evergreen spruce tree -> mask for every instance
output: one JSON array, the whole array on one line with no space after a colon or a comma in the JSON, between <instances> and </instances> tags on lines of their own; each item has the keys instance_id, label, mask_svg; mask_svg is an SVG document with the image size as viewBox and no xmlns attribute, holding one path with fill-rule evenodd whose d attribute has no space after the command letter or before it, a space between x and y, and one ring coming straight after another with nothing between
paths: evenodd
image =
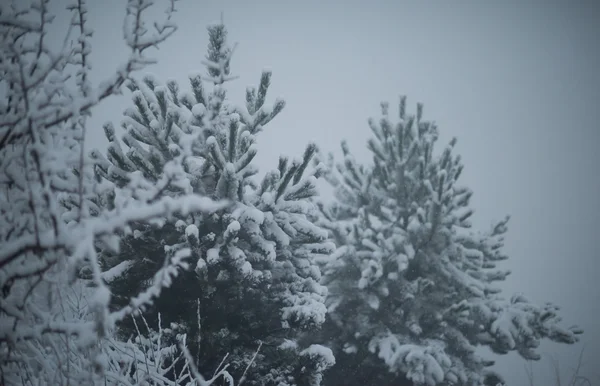
<instances>
[{"instance_id":1,"label":"evergreen spruce tree","mask_svg":"<svg viewBox=\"0 0 600 386\"><path fill-rule=\"evenodd\" d=\"M122 307L121 302L151 283L156 272L178 249L191 248L192 255L168 289L164 290L145 313L147 320L156 320L159 312L163 323L187 333L187 343L200 371L209 376L224 362L232 375L250 385L319 385L323 371L333 363L332 351L319 345L301 347L296 341L299 332L315 330L324 322L326 288L319 283L321 276L314 259L330 254L335 246L327 240L327 231L314 224L316 210L311 200L316 194L315 182L320 172L319 167L310 173L306 171L316 149L314 145L308 146L301 160L291 162L285 157L280 158L278 169L268 173L259 184L252 178L258 173L253 161L257 151L255 144L256 136L284 107L283 100L277 100L272 107L264 105L271 74L263 71L258 89L248 88L245 108L232 106L226 98L226 82L233 79L230 73L230 59L233 51L226 44L226 28L222 24L209 27L209 46L205 64L208 76L194 75L190 77L191 92L181 92L176 82L170 81L165 88L151 77L130 84L135 107L125 110L123 146L110 123L104 127L110 144L106 158L98 150L92 153L98 178L109 180L122 187L129 176L139 174L161 186L160 195L173 196L189 191L231 203L226 209L207 215L202 213L163 219L159 226L133 225L130 232L121 236L119 253L104 252L105 277L111 288L114 306ZM184 161L184 176L174 179L163 167L167 160L182 153L181 143L187 144L192 155ZM137 334L134 321L125 320L118 327L125 338ZM104 201L110 206L114 192L108 192Z\"/></svg>"},{"instance_id":2,"label":"evergreen spruce tree","mask_svg":"<svg viewBox=\"0 0 600 386\"><path fill-rule=\"evenodd\" d=\"M405 97L401 97L398 122L394 124L389 117L387 104L383 103L381 121L369 120L374 136L367 144L374 157L372 166L360 165L355 161L346 143L342 143L343 161L335 165L330 155L327 176L336 193L333 202L321 204L322 222L338 246L336 253L323 263L323 282L329 289L327 303L329 314L322 336L330 341L337 363L327 374L327 385L481 385L500 379L489 368L494 362L483 358L474 350L485 345L499 355L515 350L526 359L540 359L535 349L543 338L565 343L575 343L580 332L577 328L565 329L559 325L558 308L552 305L536 306L522 296L514 296L508 301L504 301L495 283L504 280L509 272L497 269L497 263L507 258L502 251L508 218L495 224L489 232L478 232L471 228L469 219L473 213L469 201L473 192L457 183L463 167L459 156L453 154L454 138L439 156L433 153L438 134L436 124L422 120L422 104L417 105L416 116L405 113Z\"/></svg>"}]
</instances>

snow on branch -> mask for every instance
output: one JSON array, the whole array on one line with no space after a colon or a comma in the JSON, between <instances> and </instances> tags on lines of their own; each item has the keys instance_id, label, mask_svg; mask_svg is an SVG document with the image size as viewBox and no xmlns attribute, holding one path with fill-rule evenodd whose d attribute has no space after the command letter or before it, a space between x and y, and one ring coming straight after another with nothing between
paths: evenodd
<instances>
[{"instance_id":1,"label":"snow on branch","mask_svg":"<svg viewBox=\"0 0 600 386\"><path fill-rule=\"evenodd\" d=\"M148 337L124 343L114 337L114 324L152 301L186 263L189 250L181 249L170 252L152 287L132 298L126 307L111 312L108 308L111 293L106 284L117 271L102 272L97 251L98 243L119 249L119 235L127 232L132 223L146 223L188 213L212 213L228 204L190 193L184 170L187 153L182 152L164 167L163 178L153 182L142 175L123 171L125 183L121 186L97 180L91 167L93 161L83 155L83 144L86 134L86 117L101 100L116 94L133 73L155 62L146 53L149 48L159 46L177 30L171 16L175 11L175 0L168 1L165 21L147 21L146 12L155 2L148 0L128 0L122 30L130 53L109 79L94 86L89 79L92 31L87 22L89 12L85 0L75 0L66 5L73 17L59 49L51 48L46 37L54 17L50 11L54 6L51 0L14 1L0 5L0 89L5 95L0 104L0 307L0 384L106 384L111 385L194 384L194 375L188 371L173 381L165 375L176 360L185 361L184 357L174 358L178 345L162 346L161 336L168 332L159 325L158 334L148 329ZM175 198L164 193L166 186L174 186L184 192ZM223 368L218 376L227 377ZM127 263L118 267L127 270Z\"/></svg>"},{"instance_id":2,"label":"snow on branch","mask_svg":"<svg viewBox=\"0 0 600 386\"><path fill-rule=\"evenodd\" d=\"M148 0L128 0L123 26L124 39L131 52L124 64L120 65L112 76L95 87L87 84L84 96L64 83L65 76L74 71L79 74L79 84L86 81L84 74L89 65L87 57L91 49L88 39L92 32L85 24L87 8L84 0L80 0L66 7L74 12L74 21L72 26L78 27L82 36L78 40L81 46L75 49L69 48L73 27L69 29L58 52L50 48L43 37L52 18L46 17L49 0L40 0L40 5L24 11L2 13L0 21L0 31L4 42L0 56L0 70L5 76L4 86L9 89L8 107L0 105L3 113L0 117L0 150L9 145L27 140L32 125L41 129L49 129L87 112L102 100L118 92L123 84L133 74L156 61L144 54L149 47L156 47L165 41L178 29L171 19L175 9L173 0L169 2L165 21L161 23L155 22L153 34L146 26L145 13L155 2ZM16 8L17 1L13 0L12 9ZM40 23L30 21L42 18ZM32 47L30 40L36 41ZM71 67L80 67L79 71Z\"/></svg>"}]
</instances>

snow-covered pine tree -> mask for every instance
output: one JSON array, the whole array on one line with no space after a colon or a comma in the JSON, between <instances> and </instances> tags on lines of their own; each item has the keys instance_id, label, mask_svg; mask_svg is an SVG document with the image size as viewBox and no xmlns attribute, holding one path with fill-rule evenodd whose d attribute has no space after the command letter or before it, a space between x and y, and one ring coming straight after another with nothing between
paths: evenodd
<instances>
[{"instance_id":1,"label":"snow-covered pine tree","mask_svg":"<svg viewBox=\"0 0 600 386\"><path fill-rule=\"evenodd\" d=\"M501 252L508 218L494 225L490 232L475 232L468 220L473 213L469 201L472 191L457 184L463 167L459 156L453 154L454 138L438 157L433 151L438 135L436 124L422 120L422 105L418 103L416 115L406 115L406 99L402 96L399 107L399 121L394 124L389 117L387 104L382 102L382 119L368 121L374 137L367 142L373 157L373 165L367 167L356 162L346 143L342 143L344 161L335 165L331 155L326 175L335 192L334 202L321 204L322 222L340 248L323 266L323 283L330 289L327 301L329 316L323 336L330 338L338 364L328 372L328 384L340 384L336 379L345 379L344 385L362 385L375 380L381 384L450 385L482 385L497 376L488 370L493 361L483 359L475 350L479 346L487 346L500 355L514 350L527 359L539 359L535 349L543 338L565 343L575 343L581 330L561 328L556 306L536 306L521 296L513 296L510 301L504 301L494 283L503 280L510 273L497 269L497 263L508 258Z\"/></svg>"},{"instance_id":2,"label":"snow-covered pine tree","mask_svg":"<svg viewBox=\"0 0 600 386\"><path fill-rule=\"evenodd\" d=\"M227 354L228 370L238 378L243 375L245 384L266 385L319 384L322 372L334 362L329 349L316 345L304 349L293 341L298 332L316 328L324 322L326 288L319 284L320 272L314 259L332 252L333 244L327 241L327 231L313 224L315 210L310 201L316 193L315 180L321 170L306 171L316 148L308 145L302 160L290 163L282 156L277 170L267 174L259 184L251 178L258 172L252 160L256 154L255 137L284 107L284 100L276 100L272 108L264 104L272 74L263 71L258 89L247 89L245 108L233 106L226 98L226 82L234 78L229 73L232 51L226 44L227 29L220 24L209 27L209 46L206 60L207 76L195 75L190 76L191 92L181 92L176 82L168 82L166 88L150 77L130 85L135 107L125 110L123 143L130 149L125 150L109 124L104 127L110 144L107 157L95 150L93 154L99 179L111 180L117 187L128 181L126 176L137 173L152 181L168 181L163 164L183 151L178 144L181 136L191 136L189 152L184 164L186 186L165 183L161 195L176 196L187 190L230 201L233 205L210 216L201 213L163 219L156 227L136 223L129 234L123 234L119 254L104 253L105 273L113 294L114 306L122 306L131 294L147 286L169 252L184 247L191 247L195 269L184 270L146 313L151 320L159 311L164 322L183 325L188 334L188 344L201 369L213 372ZM122 334L135 334L135 324L125 320L121 325ZM111 206L109 193L104 201Z\"/></svg>"}]
</instances>

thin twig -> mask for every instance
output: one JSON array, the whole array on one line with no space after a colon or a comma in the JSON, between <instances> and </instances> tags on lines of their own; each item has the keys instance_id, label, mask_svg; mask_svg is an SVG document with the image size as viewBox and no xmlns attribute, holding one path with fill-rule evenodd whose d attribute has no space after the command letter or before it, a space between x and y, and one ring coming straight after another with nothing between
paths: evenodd
<instances>
[{"instance_id":1,"label":"thin twig","mask_svg":"<svg viewBox=\"0 0 600 386\"><path fill-rule=\"evenodd\" d=\"M258 347L251 360L248 364L243 373L238 383L238 386L241 386L243 382L244 382L246 378L245 377L248 370L254 362L256 357L258 354L262 346L263 342L261 340Z\"/></svg>"}]
</instances>

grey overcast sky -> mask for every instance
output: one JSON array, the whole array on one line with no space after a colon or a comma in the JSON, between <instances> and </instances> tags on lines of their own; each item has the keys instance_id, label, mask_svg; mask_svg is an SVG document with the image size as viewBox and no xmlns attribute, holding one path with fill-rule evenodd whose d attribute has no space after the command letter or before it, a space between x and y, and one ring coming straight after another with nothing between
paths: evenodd
<instances>
[{"instance_id":1,"label":"grey overcast sky","mask_svg":"<svg viewBox=\"0 0 600 386\"><path fill-rule=\"evenodd\" d=\"M508 295L521 291L537 302L551 301L561 305L566 324L577 323L585 329L583 344L572 346L542 344L541 353L555 355L559 360L566 376L584 344L586 349L583 373L599 383L600 371L594 363L600 356L599 252L596 243L600 213L599 155L600 87L600 7L591 1L424 1L247 1L181 0L175 17L180 29L155 55L159 62L148 70L162 80L173 78L184 83L188 73L202 69L201 63L207 44L206 24L219 20L222 10L233 41L240 42L232 63L232 71L242 77L231 86L230 98L242 103L245 86L257 83L263 67L274 70L269 101L280 95L288 102L285 110L260 137L258 163L263 168L274 168L280 153L300 156L306 143L313 140L326 150L338 149L340 140L345 137L361 161L370 158L364 147L369 131L365 119L378 113L380 100L389 100L395 107L399 94L407 94L410 107L424 101L426 118L437 121L441 132L440 147L456 135L465 166L462 182L474 190L475 224L482 228L509 213L512 217L505 249L511 259L503 265L514 272L503 286ZM107 77L116 64L123 62L126 51L121 39L122 0L90 0L90 21L96 33L93 42L94 80ZM117 98L103 104L94 112L88 146L106 146L100 124L108 119L118 123L129 98ZM516 354L499 358L497 367L513 386L527 385L523 362ZM537 385L553 385L549 357L534 365Z\"/></svg>"}]
</instances>

